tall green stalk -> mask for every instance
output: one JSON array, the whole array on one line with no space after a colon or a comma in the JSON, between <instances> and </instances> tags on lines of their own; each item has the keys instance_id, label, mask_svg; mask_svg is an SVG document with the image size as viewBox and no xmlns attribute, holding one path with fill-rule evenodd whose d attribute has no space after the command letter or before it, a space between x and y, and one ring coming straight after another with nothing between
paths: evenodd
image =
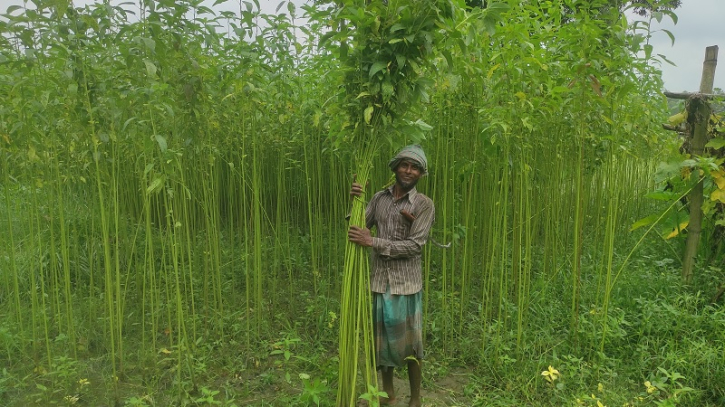
<instances>
[{"instance_id":1,"label":"tall green stalk","mask_svg":"<svg viewBox=\"0 0 725 407\"><path fill-rule=\"evenodd\" d=\"M337 403L338 407L355 405L357 396L356 388L361 340L364 360L363 373L364 383L367 389L377 388L376 364L374 354L372 318L372 301L369 286L369 275L368 252L364 247L348 241L346 245L341 291L340 307L339 356ZM373 159L378 149L373 135L358 157L356 165L356 181L362 185L366 185L370 177ZM353 199L349 223L355 226L366 227L365 212L367 196Z\"/></svg>"}]
</instances>

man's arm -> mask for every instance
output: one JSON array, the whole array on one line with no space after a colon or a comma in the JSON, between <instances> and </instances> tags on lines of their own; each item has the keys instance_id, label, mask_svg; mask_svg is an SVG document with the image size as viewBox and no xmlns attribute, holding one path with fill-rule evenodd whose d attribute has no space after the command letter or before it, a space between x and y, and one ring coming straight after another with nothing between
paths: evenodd
<instances>
[{"instance_id":1,"label":"man's arm","mask_svg":"<svg viewBox=\"0 0 725 407\"><path fill-rule=\"evenodd\" d=\"M403 240L390 240L377 237L372 237L372 246L376 253L382 257L391 259L412 257L420 255L423 247L427 241L434 218L435 211L433 203L429 198L419 206L417 216L412 222L407 238Z\"/></svg>"}]
</instances>

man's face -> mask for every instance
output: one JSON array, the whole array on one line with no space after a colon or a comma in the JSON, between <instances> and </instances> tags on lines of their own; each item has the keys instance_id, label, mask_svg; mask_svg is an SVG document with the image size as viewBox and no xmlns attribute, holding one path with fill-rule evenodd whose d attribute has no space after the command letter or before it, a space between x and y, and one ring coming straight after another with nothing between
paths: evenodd
<instances>
[{"instance_id":1,"label":"man's face","mask_svg":"<svg viewBox=\"0 0 725 407\"><path fill-rule=\"evenodd\" d=\"M412 189L416 185L422 174L422 170L415 161L408 159L403 159L398 165L395 170L395 175L396 181L405 191Z\"/></svg>"}]
</instances>

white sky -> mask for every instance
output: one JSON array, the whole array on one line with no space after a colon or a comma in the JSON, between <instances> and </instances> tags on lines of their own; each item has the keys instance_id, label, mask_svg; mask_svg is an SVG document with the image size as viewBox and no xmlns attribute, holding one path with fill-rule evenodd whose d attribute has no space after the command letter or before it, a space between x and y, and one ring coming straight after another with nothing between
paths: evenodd
<instances>
[{"instance_id":1,"label":"white sky","mask_svg":"<svg viewBox=\"0 0 725 407\"><path fill-rule=\"evenodd\" d=\"M652 30L665 29L673 33L675 40L674 47L665 32L653 32L651 43L654 47L654 53L664 55L677 66L663 63L661 67L665 88L670 91L698 91L706 46L718 45L720 49L719 56L720 66L715 75L715 88L725 89L725 0L682 0L682 6L675 11L678 17L678 22L675 26L666 15L661 24L653 21ZM270 14L274 13L280 3L286 3L286 0L258 0L263 13ZM219 10L239 11L239 0L229 0L215 8ZM24 0L0 0L0 13L4 13L9 5L22 4ZM76 6L94 2L94 0L73 0ZM309 0L290 0L298 6ZM205 0L205 4L212 5L215 0ZM284 4L279 12L287 12L287 8ZM136 4L139 0L126 0ZM123 0L112 0L113 3L119 3ZM298 8L297 14L301 15L303 11Z\"/></svg>"},{"instance_id":2,"label":"white sky","mask_svg":"<svg viewBox=\"0 0 725 407\"><path fill-rule=\"evenodd\" d=\"M725 0L682 0L682 6L674 11L678 18L678 23L674 26L671 20L665 16L661 23L653 22L652 29L666 29L673 33L675 40L674 47L667 33L661 32L654 32L651 43L654 47L654 53L664 54L671 61L678 66L672 66L666 63L661 66L666 89L673 92L688 91L695 92L699 90L700 82L706 47L718 44L719 50L718 59L719 65L716 70L714 87L725 90Z\"/></svg>"}]
</instances>

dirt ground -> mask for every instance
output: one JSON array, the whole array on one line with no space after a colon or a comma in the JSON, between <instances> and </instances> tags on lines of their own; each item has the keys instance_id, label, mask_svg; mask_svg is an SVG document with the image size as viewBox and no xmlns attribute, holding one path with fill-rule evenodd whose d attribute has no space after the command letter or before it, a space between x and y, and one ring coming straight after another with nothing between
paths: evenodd
<instances>
[{"instance_id":1,"label":"dirt ground","mask_svg":"<svg viewBox=\"0 0 725 407\"><path fill-rule=\"evenodd\" d=\"M464 373L454 373L433 383L424 380L423 387L421 391L422 404L426 407L461 407L469 405L464 401L464 388L468 383L468 375ZM394 403L389 405L397 407L407 407L410 399L410 389L407 377L407 373L403 372L401 375L397 374L394 378L394 384L396 392L396 398ZM366 407L366 402L360 402L357 407ZM381 376L377 380L382 381Z\"/></svg>"}]
</instances>

